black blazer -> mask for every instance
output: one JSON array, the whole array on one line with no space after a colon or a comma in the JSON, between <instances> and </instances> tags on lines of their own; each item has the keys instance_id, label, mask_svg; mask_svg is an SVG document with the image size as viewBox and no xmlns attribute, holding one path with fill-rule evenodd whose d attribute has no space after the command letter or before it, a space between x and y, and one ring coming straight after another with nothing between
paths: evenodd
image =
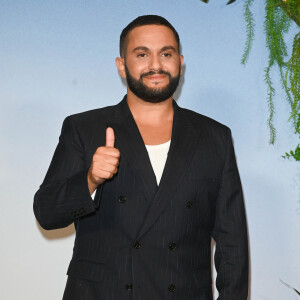
<instances>
[{"instance_id":1,"label":"black blazer","mask_svg":"<svg viewBox=\"0 0 300 300\"><path fill-rule=\"evenodd\" d=\"M64 122L59 142L47 174L34 199L34 209L35 215L41 226L46 229L54 229L64 227L74 222L76 229L76 236L72 259L67 274L69 275L64 295L64 300L156 300L165 299L188 300L212 300L211 255L211 236L216 240L215 264L217 271L217 286L222 300L246 300L248 292L248 254L247 233L242 191L233 148L230 130L222 124L194 112L181 108L174 102L174 117L171 143L161 182L158 186L144 143L124 97L118 105L90 111L67 117ZM114 128L116 139L115 146L121 153L119 170L116 176L98 187L94 202L90 196L87 183L87 173L94 153L98 147L105 144L105 133L108 126Z\"/></svg>"}]
</instances>

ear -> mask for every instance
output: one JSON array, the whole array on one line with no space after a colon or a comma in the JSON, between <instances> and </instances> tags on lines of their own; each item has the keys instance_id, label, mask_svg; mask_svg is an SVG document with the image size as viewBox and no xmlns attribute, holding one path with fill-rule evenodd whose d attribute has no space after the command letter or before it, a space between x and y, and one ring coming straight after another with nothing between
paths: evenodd
<instances>
[{"instance_id":1,"label":"ear","mask_svg":"<svg viewBox=\"0 0 300 300\"><path fill-rule=\"evenodd\" d=\"M117 57L115 61L119 73L122 78L126 78L125 66L125 62L124 58L118 57Z\"/></svg>"},{"instance_id":2,"label":"ear","mask_svg":"<svg viewBox=\"0 0 300 300\"><path fill-rule=\"evenodd\" d=\"M180 55L180 64L181 66L180 71L180 75L182 75L182 68L184 59L183 55Z\"/></svg>"}]
</instances>

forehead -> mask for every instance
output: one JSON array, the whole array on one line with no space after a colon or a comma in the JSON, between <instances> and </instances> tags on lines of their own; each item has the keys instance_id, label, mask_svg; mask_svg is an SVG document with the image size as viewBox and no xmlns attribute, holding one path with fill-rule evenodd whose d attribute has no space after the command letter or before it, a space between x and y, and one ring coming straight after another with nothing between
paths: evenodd
<instances>
[{"instance_id":1,"label":"forehead","mask_svg":"<svg viewBox=\"0 0 300 300\"><path fill-rule=\"evenodd\" d=\"M178 47L177 42L175 36L173 32L169 27L162 25L145 25L137 27L130 31L127 37L127 49L133 49L140 46L144 46L150 48L156 47L173 46L176 50Z\"/></svg>"}]
</instances>

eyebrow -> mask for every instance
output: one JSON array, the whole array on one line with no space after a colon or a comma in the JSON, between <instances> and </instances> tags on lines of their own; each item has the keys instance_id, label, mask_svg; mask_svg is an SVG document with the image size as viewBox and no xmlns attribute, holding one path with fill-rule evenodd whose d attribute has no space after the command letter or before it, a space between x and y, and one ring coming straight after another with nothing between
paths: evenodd
<instances>
[{"instance_id":1,"label":"eyebrow","mask_svg":"<svg viewBox=\"0 0 300 300\"><path fill-rule=\"evenodd\" d=\"M141 50L149 52L149 48L148 48L144 46L139 46L135 48L134 47L133 52Z\"/></svg>"},{"instance_id":2,"label":"eyebrow","mask_svg":"<svg viewBox=\"0 0 300 300\"><path fill-rule=\"evenodd\" d=\"M149 52L150 50L150 49L144 46L139 46L135 48L134 47L133 52L141 50L144 51ZM165 46L159 51L161 52L168 51L166 50L171 50L175 52L178 51L174 48L176 47L170 46Z\"/></svg>"},{"instance_id":3,"label":"eyebrow","mask_svg":"<svg viewBox=\"0 0 300 300\"><path fill-rule=\"evenodd\" d=\"M161 51L162 52L169 50L171 50L175 52L178 51L172 46L166 46L162 48Z\"/></svg>"}]
</instances>

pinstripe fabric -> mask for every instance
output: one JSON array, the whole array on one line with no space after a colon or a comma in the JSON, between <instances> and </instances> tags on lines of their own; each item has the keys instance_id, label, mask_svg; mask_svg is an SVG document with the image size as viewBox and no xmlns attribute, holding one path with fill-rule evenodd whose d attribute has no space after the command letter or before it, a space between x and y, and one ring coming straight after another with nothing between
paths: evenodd
<instances>
[{"instance_id":1,"label":"pinstripe fabric","mask_svg":"<svg viewBox=\"0 0 300 300\"><path fill-rule=\"evenodd\" d=\"M217 242L215 262L218 273L217 286L220 293L219 300L246 300L248 287L248 254L247 233L242 191L235 160L230 131L227 127L199 114L180 108L174 103L174 118L171 144L165 167L159 187L157 185L148 155L139 132L124 98L120 104L71 116L64 121L59 143L44 181L35 195L34 210L37 219L43 228L52 229L63 227L75 222L76 228L76 236L72 259L68 271L68 279L63 300L119 300L123 299L146 300L161 299L192 300L212 300L211 277L211 236ZM98 190L95 204L91 199L87 185L87 172L93 155L97 147L105 144L105 128L110 125L115 131L116 145L121 154L119 170L114 178L105 182Z\"/></svg>"}]
</instances>

